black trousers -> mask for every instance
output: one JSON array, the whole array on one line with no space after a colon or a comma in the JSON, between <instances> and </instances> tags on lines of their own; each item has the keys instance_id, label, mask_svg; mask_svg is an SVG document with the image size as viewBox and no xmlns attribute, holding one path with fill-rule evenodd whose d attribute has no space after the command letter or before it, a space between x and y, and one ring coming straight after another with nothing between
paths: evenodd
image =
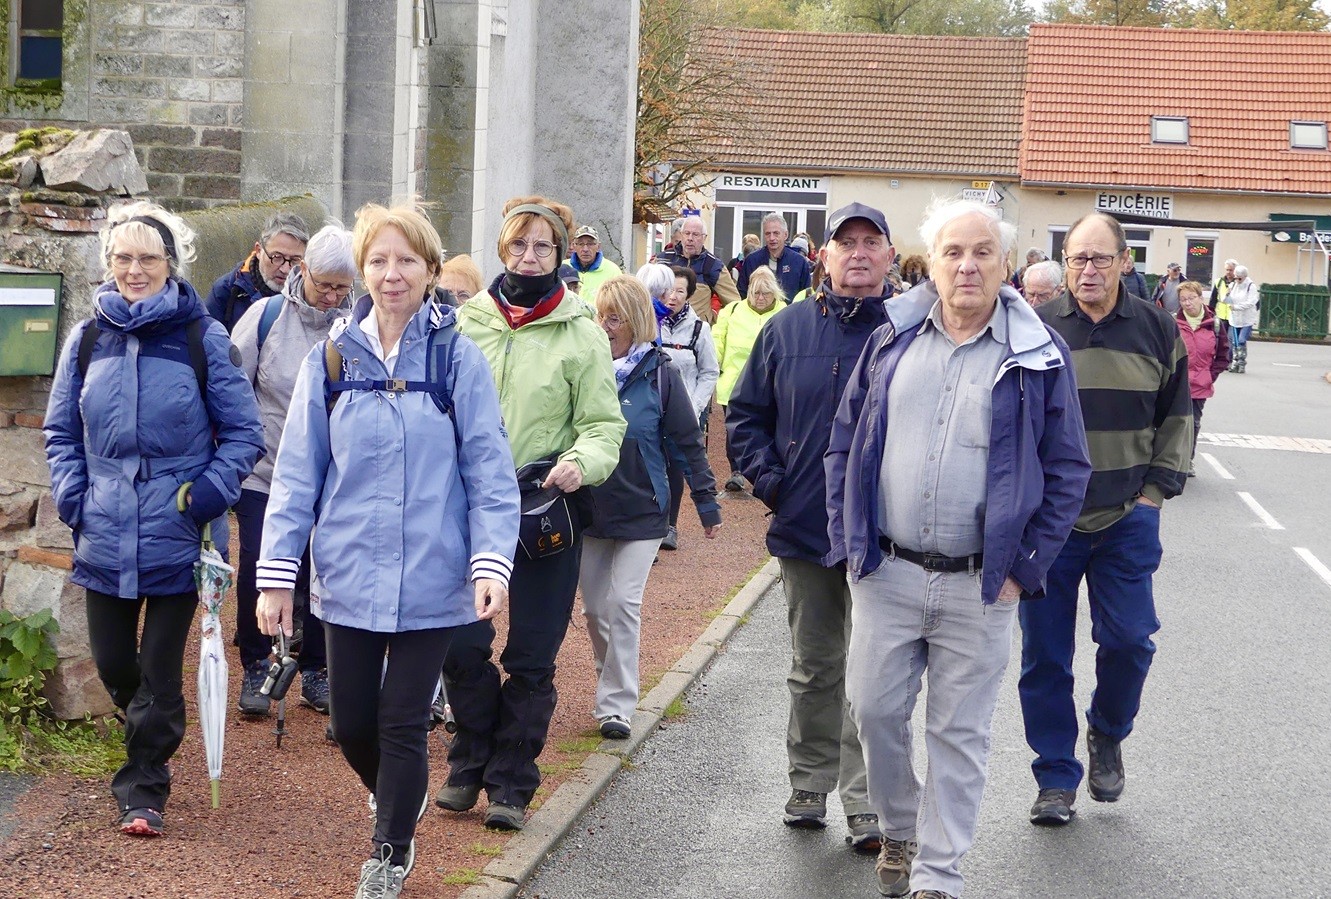
<instances>
[{"instance_id":1,"label":"black trousers","mask_svg":"<svg viewBox=\"0 0 1331 899\"><path fill-rule=\"evenodd\" d=\"M237 607L236 630L233 642L239 648L242 664L246 666L267 658L272 649L272 638L259 631L256 616L257 597L256 568L261 551L262 529L269 494L243 489L234 507L240 537L240 548L236 581ZM308 544L297 575L294 597L298 620L302 621L303 639L299 657L299 667L302 672L326 668L326 653L322 622L308 611L311 561Z\"/></svg>"},{"instance_id":2,"label":"black trousers","mask_svg":"<svg viewBox=\"0 0 1331 899\"><path fill-rule=\"evenodd\" d=\"M402 863L417 826L418 815L428 788L427 736L432 703L450 636L458 628L440 628L384 634L325 622L332 730L343 756L368 790L375 795L377 812L372 852L377 858L381 845L391 846L395 863Z\"/></svg>"},{"instance_id":3,"label":"black trousers","mask_svg":"<svg viewBox=\"0 0 1331 899\"><path fill-rule=\"evenodd\" d=\"M1194 427L1191 458L1195 458L1196 452L1197 440L1200 430L1200 422L1201 422L1206 399L1194 399L1191 400L1194 423Z\"/></svg>"},{"instance_id":4,"label":"black trousers","mask_svg":"<svg viewBox=\"0 0 1331 899\"><path fill-rule=\"evenodd\" d=\"M183 661L187 637L199 600L196 592L130 599L87 590L86 607L90 648L100 678L116 706L124 712L126 761L112 779L112 791L120 811L149 807L163 812L169 797L171 777L168 764L183 739L186 722L182 685ZM140 615L142 614L142 637L140 641Z\"/></svg>"},{"instance_id":5,"label":"black trousers","mask_svg":"<svg viewBox=\"0 0 1331 899\"><path fill-rule=\"evenodd\" d=\"M443 668L451 706L459 726L449 752L450 786L484 785L491 802L527 807L541 782L536 760L544 747L558 696L554 686L555 660L567 632L577 586L582 544L579 538L566 552L532 561L519 548L510 584L509 633L500 661L508 677L501 687L499 671L491 661L495 629L488 620L456 628Z\"/></svg>"}]
</instances>

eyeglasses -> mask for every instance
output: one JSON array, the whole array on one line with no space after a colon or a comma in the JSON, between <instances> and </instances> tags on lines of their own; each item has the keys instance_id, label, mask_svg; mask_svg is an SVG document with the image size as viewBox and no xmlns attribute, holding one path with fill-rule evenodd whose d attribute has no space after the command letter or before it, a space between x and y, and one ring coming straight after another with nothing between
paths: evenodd
<instances>
[{"instance_id":1,"label":"eyeglasses","mask_svg":"<svg viewBox=\"0 0 1331 899\"><path fill-rule=\"evenodd\" d=\"M1098 270L1108 269L1118 257L1118 253L1110 255L1106 254L1065 256L1064 261L1068 268L1075 270L1085 269L1088 263Z\"/></svg>"},{"instance_id":2,"label":"eyeglasses","mask_svg":"<svg viewBox=\"0 0 1331 899\"><path fill-rule=\"evenodd\" d=\"M521 238L510 240L507 246L507 251L510 256L523 257L530 247L538 258L547 258L555 251L555 245L551 242L542 240L531 243Z\"/></svg>"},{"instance_id":3,"label":"eyeglasses","mask_svg":"<svg viewBox=\"0 0 1331 899\"><path fill-rule=\"evenodd\" d=\"M591 238L585 237L584 238L580 238L573 241L573 245L576 247L585 248L593 248L599 242Z\"/></svg>"},{"instance_id":4,"label":"eyeglasses","mask_svg":"<svg viewBox=\"0 0 1331 899\"><path fill-rule=\"evenodd\" d=\"M344 298L352 292L354 285L344 285L324 282L314 278L310 278L310 284L316 293L322 295L332 293L339 299Z\"/></svg>"},{"instance_id":5,"label":"eyeglasses","mask_svg":"<svg viewBox=\"0 0 1331 899\"><path fill-rule=\"evenodd\" d=\"M112 267L119 271L128 271L136 261L144 272L150 272L158 269L167 262L166 257L155 254L149 254L138 256L121 253L115 253L110 256Z\"/></svg>"},{"instance_id":6,"label":"eyeglasses","mask_svg":"<svg viewBox=\"0 0 1331 899\"><path fill-rule=\"evenodd\" d=\"M285 265L296 266L302 261L303 256L295 255L288 255L280 253L273 253L264 248L263 251L270 261L279 268Z\"/></svg>"},{"instance_id":7,"label":"eyeglasses","mask_svg":"<svg viewBox=\"0 0 1331 899\"><path fill-rule=\"evenodd\" d=\"M617 328L625 323L623 319L617 315L613 315L603 316L598 313L598 319L601 324L613 328Z\"/></svg>"},{"instance_id":8,"label":"eyeglasses","mask_svg":"<svg viewBox=\"0 0 1331 899\"><path fill-rule=\"evenodd\" d=\"M1048 290L1044 291L1031 289L1026 289L1024 296L1026 300L1033 302L1046 302L1053 298L1058 291L1056 290Z\"/></svg>"}]
</instances>

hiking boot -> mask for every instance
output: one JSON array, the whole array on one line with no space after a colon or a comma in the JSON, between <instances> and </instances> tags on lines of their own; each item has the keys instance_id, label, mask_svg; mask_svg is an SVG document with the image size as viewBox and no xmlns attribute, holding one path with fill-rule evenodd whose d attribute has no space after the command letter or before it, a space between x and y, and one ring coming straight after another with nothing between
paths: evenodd
<instances>
[{"instance_id":1,"label":"hiking boot","mask_svg":"<svg viewBox=\"0 0 1331 899\"><path fill-rule=\"evenodd\" d=\"M1050 826L1059 826L1067 824L1075 814L1076 791L1053 788L1040 789L1037 799L1030 810L1030 820L1032 824Z\"/></svg>"},{"instance_id":2,"label":"hiking boot","mask_svg":"<svg viewBox=\"0 0 1331 899\"><path fill-rule=\"evenodd\" d=\"M804 790L794 789L785 807L783 821L788 826L802 828L822 828L826 826L825 818L826 812L826 794Z\"/></svg>"},{"instance_id":3,"label":"hiking boot","mask_svg":"<svg viewBox=\"0 0 1331 899\"><path fill-rule=\"evenodd\" d=\"M746 484L744 479L739 473L732 473L729 479L725 482L724 487L725 491L732 492L744 492L746 488Z\"/></svg>"},{"instance_id":4,"label":"hiking boot","mask_svg":"<svg viewBox=\"0 0 1331 899\"><path fill-rule=\"evenodd\" d=\"M661 549L674 551L678 549L678 534L676 526L670 526L660 545Z\"/></svg>"},{"instance_id":5,"label":"hiking boot","mask_svg":"<svg viewBox=\"0 0 1331 899\"><path fill-rule=\"evenodd\" d=\"M162 835L165 827L162 814L157 810L149 808L137 808L126 811L118 822L121 833L132 836L153 837Z\"/></svg>"},{"instance_id":6,"label":"hiking boot","mask_svg":"<svg viewBox=\"0 0 1331 899\"><path fill-rule=\"evenodd\" d=\"M268 696L263 695L260 691L267 678L269 663L265 658L247 664L243 667L241 690L238 703L239 710L245 714L255 716L269 716L271 702Z\"/></svg>"},{"instance_id":7,"label":"hiking boot","mask_svg":"<svg viewBox=\"0 0 1331 899\"><path fill-rule=\"evenodd\" d=\"M397 899L400 895L405 877L404 867L400 865L393 865L391 861L392 850L385 844L377 856L370 859L362 865L360 877L354 899Z\"/></svg>"},{"instance_id":8,"label":"hiking boot","mask_svg":"<svg viewBox=\"0 0 1331 899\"><path fill-rule=\"evenodd\" d=\"M437 794L434 801L436 805L444 809L457 812L466 812L475 806L481 788L480 784L456 786L446 784Z\"/></svg>"},{"instance_id":9,"label":"hiking boot","mask_svg":"<svg viewBox=\"0 0 1331 899\"><path fill-rule=\"evenodd\" d=\"M878 888L880 895L890 897L906 897L910 892L909 882L911 865L918 852L918 843L914 841L896 840L888 838L883 838L875 869L878 880Z\"/></svg>"},{"instance_id":10,"label":"hiking boot","mask_svg":"<svg viewBox=\"0 0 1331 899\"><path fill-rule=\"evenodd\" d=\"M913 894L912 899L955 899L957 898L938 890L931 890L917 891Z\"/></svg>"},{"instance_id":11,"label":"hiking boot","mask_svg":"<svg viewBox=\"0 0 1331 899\"><path fill-rule=\"evenodd\" d=\"M1091 726L1087 729L1087 745L1089 760L1087 779L1088 792L1093 800L1103 802L1116 802L1122 794L1125 786L1125 780L1120 741L1113 740Z\"/></svg>"},{"instance_id":12,"label":"hiking boot","mask_svg":"<svg viewBox=\"0 0 1331 899\"><path fill-rule=\"evenodd\" d=\"M526 807L495 803L491 803L488 809L483 823L485 827L499 830L512 831L520 831L523 827Z\"/></svg>"},{"instance_id":13,"label":"hiking boot","mask_svg":"<svg viewBox=\"0 0 1331 899\"><path fill-rule=\"evenodd\" d=\"M602 737L606 739L621 740L627 739L631 734L631 725L629 721L621 716L611 715L600 720L600 732Z\"/></svg>"},{"instance_id":14,"label":"hiking boot","mask_svg":"<svg viewBox=\"0 0 1331 899\"><path fill-rule=\"evenodd\" d=\"M877 816L870 812L847 816L847 822L849 834L845 839L855 851L866 853L874 853L880 850L882 842L882 835L880 830Z\"/></svg>"},{"instance_id":15,"label":"hiking boot","mask_svg":"<svg viewBox=\"0 0 1331 899\"><path fill-rule=\"evenodd\" d=\"M305 707L310 708L321 714L329 715L329 689L326 669L314 669L301 672L301 697L300 704Z\"/></svg>"}]
</instances>

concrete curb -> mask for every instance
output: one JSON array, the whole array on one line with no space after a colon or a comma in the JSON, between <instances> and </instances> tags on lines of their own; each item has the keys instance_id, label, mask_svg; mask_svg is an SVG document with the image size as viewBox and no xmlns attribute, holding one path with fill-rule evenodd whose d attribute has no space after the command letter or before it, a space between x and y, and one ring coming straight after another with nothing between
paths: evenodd
<instances>
[{"instance_id":1,"label":"concrete curb","mask_svg":"<svg viewBox=\"0 0 1331 899\"><path fill-rule=\"evenodd\" d=\"M513 899L525 882L600 795L661 722L666 709L687 690L710 665L717 654L742 623L757 602L780 579L778 561L771 559L746 583L685 654L663 676L656 686L640 700L628 741L603 741L582 764L542 805L505 847L504 853L485 868L479 881L462 892L461 899Z\"/></svg>"}]
</instances>

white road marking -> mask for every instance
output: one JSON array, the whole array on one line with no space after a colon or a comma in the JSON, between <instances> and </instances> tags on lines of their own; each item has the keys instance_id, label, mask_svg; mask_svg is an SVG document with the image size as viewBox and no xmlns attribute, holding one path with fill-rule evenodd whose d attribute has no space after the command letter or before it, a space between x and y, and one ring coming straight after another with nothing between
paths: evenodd
<instances>
[{"instance_id":1,"label":"white road marking","mask_svg":"<svg viewBox=\"0 0 1331 899\"><path fill-rule=\"evenodd\" d=\"M1284 530L1284 526L1282 525L1253 498L1251 494L1241 491L1236 494L1250 509L1269 529L1276 530Z\"/></svg>"},{"instance_id":2,"label":"white road marking","mask_svg":"<svg viewBox=\"0 0 1331 899\"><path fill-rule=\"evenodd\" d=\"M1300 547L1294 547L1294 550L1317 575L1331 588L1331 570L1316 557L1311 551L1306 548Z\"/></svg>"},{"instance_id":3,"label":"white road marking","mask_svg":"<svg viewBox=\"0 0 1331 899\"><path fill-rule=\"evenodd\" d=\"M1331 454L1331 439L1303 438L1276 436L1226 434L1207 432L1203 432L1198 435L1198 443L1212 446L1305 452L1320 454Z\"/></svg>"},{"instance_id":4,"label":"white road marking","mask_svg":"<svg viewBox=\"0 0 1331 899\"><path fill-rule=\"evenodd\" d=\"M1212 455L1208 453L1200 453L1199 455L1211 466L1222 479L1233 480L1234 476L1224 468L1224 466Z\"/></svg>"},{"instance_id":5,"label":"white road marking","mask_svg":"<svg viewBox=\"0 0 1331 899\"><path fill-rule=\"evenodd\" d=\"M1279 367L1284 367L1299 368L1303 367L1299 364L1287 363L1270 363L1274 366Z\"/></svg>"}]
</instances>

